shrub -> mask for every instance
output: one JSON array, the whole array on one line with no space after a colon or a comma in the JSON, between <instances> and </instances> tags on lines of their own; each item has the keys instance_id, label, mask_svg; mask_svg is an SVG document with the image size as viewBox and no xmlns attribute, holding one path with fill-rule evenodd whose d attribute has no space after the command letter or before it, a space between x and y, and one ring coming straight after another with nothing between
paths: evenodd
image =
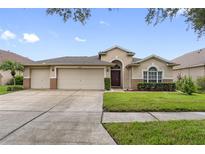
<instances>
[{"instance_id":1,"label":"shrub","mask_svg":"<svg viewBox=\"0 0 205 154\"><path fill-rule=\"evenodd\" d=\"M176 84L177 90L182 91L182 92L187 94L190 95L195 92L196 88L195 84L193 83L195 82L193 82L191 77L187 77L185 76L177 80Z\"/></svg>"},{"instance_id":2,"label":"shrub","mask_svg":"<svg viewBox=\"0 0 205 154\"><path fill-rule=\"evenodd\" d=\"M17 75L16 77L15 75L16 85L23 85L23 76ZM14 79L12 79L6 84L9 85L14 85Z\"/></svg>"},{"instance_id":3,"label":"shrub","mask_svg":"<svg viewBox=\"0 0 205 154\"><path fill-rule=\"evenodd\" d=\"M104 85L105 89L106 90L110 90L111 88L111 79L109 78L104 78L104 82L105 86Z\"/></svg>"},{"instance_id":4,"label":"shrub","mask_svg":"<svg viewBox=\"0 0 205 154\"><path fill-rule=\"evenodd\" d=\"M184 78L181 78L177 80L176 83L176 89L180 91L182 91L183 79Z\"/></svg>"},{"instance_id":5,"label":"shrub","mask_svg":"<svg viewBox=\"0 0 205 154\"><path fill-rule=\"evenodd\" d=\"M197 90L200 91L205 91L205 77L199 77L196 82L197 84Z\"/></svg>"},{"instance_id":6,"label":"shrub","mask_svg":"<svg viewBox=\"0 0 205 154\"><path fill-rule=\"evenodd\" d=\"M17 85L15 86L9 86L7 87L7 91L14 91L23 90L23 86Z\"/></svg>"},{"instance_id":7,"label":"shrub","mask_svg":"<svg viewBox=\"0 0 205 154\"><path fill-rule=\"evenodd\" d=\"M141 91L175 91L176 89L175 83L150 83L142 82L137 84L137 89Z\"/></svg>"}]
</instances>

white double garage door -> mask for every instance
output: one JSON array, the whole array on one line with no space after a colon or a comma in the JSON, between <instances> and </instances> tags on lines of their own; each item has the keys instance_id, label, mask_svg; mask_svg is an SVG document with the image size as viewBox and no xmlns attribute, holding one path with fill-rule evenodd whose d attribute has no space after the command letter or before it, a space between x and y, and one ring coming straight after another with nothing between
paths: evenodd
<instances>
[{"instance_id":1,"label":"white double garage door","mask_svg":"<svg viewBox=\"0 0 205 154\"><path fill-rule=\"evenodd\" d=\"M69 90L78 89L84 89L103 90L104 88L104 69L102 68L85 68L81 69L73 68L61 68L57 69L57 89L71 89ZM48 69L31 69L31 88L34 89L49 89L50 87L50 70Z\"/></svg>"}]
</instances>

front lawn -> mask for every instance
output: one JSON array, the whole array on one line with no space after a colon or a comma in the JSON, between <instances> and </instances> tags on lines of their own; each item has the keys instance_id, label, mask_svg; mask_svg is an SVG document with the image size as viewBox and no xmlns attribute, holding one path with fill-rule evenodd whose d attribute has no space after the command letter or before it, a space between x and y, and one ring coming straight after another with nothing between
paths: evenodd
<instances>
[{"instance_id":1,"label":"front lawn","mask_svg":"<svg viewBox=\"0 0 205 154\"><path fill-rule=\"evenodd\" d=\"M8 85L3 85L1 86L0 87L0 95L9 93L15 91L24 89L23 88L23 86L21 85L11 86L13 85L7 86ZM8 91L8 87L10 87L10 91ZM15 89L14 90L14 88L15 88Z\"/></svg>"},{"instance_id":2,"label":"front lawn","mask_svg":"<svg viewBox=\"0 0 205 154\"><path fill-rule=\"evenodd\" d=\"M153 145L157 145L166 144L164 145L177 144L181 145L183 144L187 145L196 144L205 144L205 120L202 120L198 121L177 121L155 122L151 122L141 123L137 122L133 123L116 123L104 124L104 126L113 138L117 143L118 144L124 144L141 145L145 145L149 144Z\"/></svg>"},{"instance_id":3,"label":"front lawn","mask_svg":"<svg viewBox=\"0 0 205 154\"><path fill-rule=\"evenodd\" d=\"M8 93L7 88L7 86L0 86L0 95Z\"/></svg>"},{"instance_id":4,"label":"front lawn","mask_svg":"<svg viewBox=\"0 0 205 154\"><path fill-rule=\"evenodd\" d=\"M205 111L205 94L199 94L187 95L177 92L106 92L108 93L104 93L104 110L107 111L117 111L115 112L122 111L128 112L135 111L140 111L138 112L145 111Z\"/></svg>"}]
</instances>

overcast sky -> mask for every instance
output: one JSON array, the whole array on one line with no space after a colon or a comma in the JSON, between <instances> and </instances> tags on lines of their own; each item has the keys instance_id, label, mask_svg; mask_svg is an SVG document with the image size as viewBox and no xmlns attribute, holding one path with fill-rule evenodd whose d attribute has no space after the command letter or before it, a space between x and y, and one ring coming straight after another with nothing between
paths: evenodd
<instances>
[{"instance_id":1,"label":"overcast sky","mask_svg":"<svg viewBox=\"0 0 205 154\"><path fill-rule=\"evenodd\" d=\"M115 45L119 45L136 53L135 57L143 58L151 54L155 54L170 60L187 52L205 47L205 38L198 39L196 34L192 30L186 31L187 26L184 22L185 19L179 15L171 22L167 21L155 27L146 24L144 19L147 13L147 9L117 9L109 12L108 9L93 9L91 18L84 27L82 24L69 21L65 24L59 16L46 16L46 9L0 9L0 49L12 51L35 60L45 59L64 56L88 56L95 55L100 51L111 47Z\"/></svg>"}]
</instances>

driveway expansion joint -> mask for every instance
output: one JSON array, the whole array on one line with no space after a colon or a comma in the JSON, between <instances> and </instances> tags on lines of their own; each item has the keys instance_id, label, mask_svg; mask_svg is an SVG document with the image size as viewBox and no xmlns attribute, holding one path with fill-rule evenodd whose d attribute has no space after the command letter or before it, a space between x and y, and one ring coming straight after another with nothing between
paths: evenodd
<instances>
[{"instance_id":1,"label":"driveway expansion joint","mask_svg":"<svg viewBox=\"0 0 205 154\"><path fill-rule=\"evenodd\" d=\"M45 91L41 90L37 91L33 90L34 91L22 91L17 94L12 93L12 94L2 96L0 100L0 144L13 145L17 145L21 144L25 145L44 144L93 144L101 145L99 144L112 144L110 145L116 144L105 129L102 124L102 120L103 92L93 91L63 91L56 90L54 91L47 90Z\"/></svg>"},{"instance_id":2,"label":"driveway expansion joint","mask_svg":"<svg viewBox=\"0 0 205 154\"><path fill-rule=\"evenodd\" d=\"M150 112L146 112L158 121L160 121L157 117Z\"/></svg>"},{"instance_id":3,"label":"driveway expansion joint","mask_svg":"<svg viewBox=\"0 0 205 154\"><path fill-rule=\"evenodd\" d=\"M0 137L0 141L4 140L6 138L17 131L18 130L26 125L34 120L47 113L51 110L58 105L62 103L69 97L73 95L79 91L76 91L74 92L70 95L69 95L63 99L59 102L57 103L53 106L47 110L38 115L26 122L21 125L7 134L1 138Z\"/></svg>"}]
</instances>

